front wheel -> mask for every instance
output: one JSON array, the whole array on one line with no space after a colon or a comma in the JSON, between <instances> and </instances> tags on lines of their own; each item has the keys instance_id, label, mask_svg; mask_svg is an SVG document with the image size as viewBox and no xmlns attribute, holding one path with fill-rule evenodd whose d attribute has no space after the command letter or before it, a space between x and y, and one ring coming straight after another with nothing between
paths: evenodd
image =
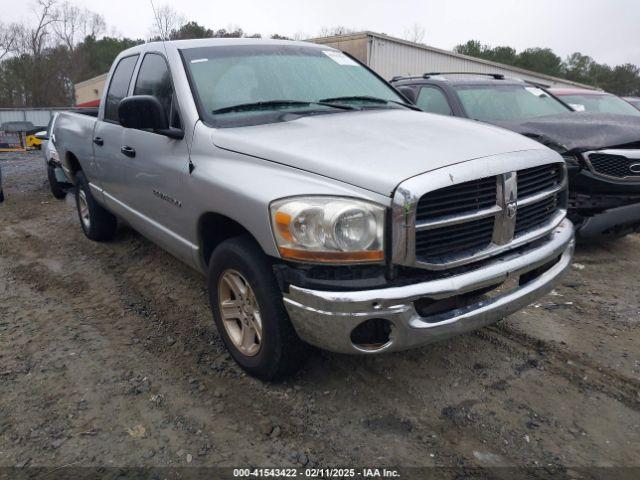
<instances>
[{"instance_id":1,"label":"front wheel","mask_svg":"<svg viewBox=\"0 0 640 480\"><path fill-rule=\"evenodd\" d=\"M251 375L264 380L276 380L292 374L299 368L310 351L310 347L299 339L289 319L283 304L282 297L268 259L253 239L246 235L225 241L215 249L210 259L208 281L209 296L214 320L225 345L236 362Z\"/></svg>"}]
</instances>

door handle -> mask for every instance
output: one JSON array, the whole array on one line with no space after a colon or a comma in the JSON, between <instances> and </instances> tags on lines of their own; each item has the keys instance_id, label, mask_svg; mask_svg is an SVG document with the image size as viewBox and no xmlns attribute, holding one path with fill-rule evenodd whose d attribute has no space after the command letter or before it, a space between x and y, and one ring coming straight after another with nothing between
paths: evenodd
<instances>
[{"instance_id":1,"label":"door handle","mask_svg":"<svg viewBox=\"0 0 640 480\"><path fill-rule=\"evenodd\" d=\"M94 137L93 140L94 144L98 145L99 146L103 146L104 144L104 140L100 137Z\"/></svg>"},{"instance_id":2,"label":"door handle","mask_svg":"<svg viewBox=\"0 0 640 480\"><path fill-rule=\"evenodd\" d=\"M132 158L136 156L136 152L135 149L129 146L126 145L121 147L121 153L127 156Z\"/></svg>"}]
</instances>

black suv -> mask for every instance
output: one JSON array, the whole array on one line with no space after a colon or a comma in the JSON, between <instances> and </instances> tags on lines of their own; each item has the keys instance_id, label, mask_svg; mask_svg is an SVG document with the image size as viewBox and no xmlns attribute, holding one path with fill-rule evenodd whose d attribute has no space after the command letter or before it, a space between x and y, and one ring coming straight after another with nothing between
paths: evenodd
<instances>
[{"instance_id":1,"label":"black suv","mask_svg":"<svg viewBox=\"0 0 640 480\"><path fill-rule=\"evenodd\" d=\"M581 237L620 236L640 230L640 117L574 111L566 104L541 87L497 74L431 73L416 77L396 77L390 82L410 100L425 112L462 117L489 123L517 132L534 139L559 152L568 164L570 196L569 216L575 224Z\"/></svg>"}]
</instances>

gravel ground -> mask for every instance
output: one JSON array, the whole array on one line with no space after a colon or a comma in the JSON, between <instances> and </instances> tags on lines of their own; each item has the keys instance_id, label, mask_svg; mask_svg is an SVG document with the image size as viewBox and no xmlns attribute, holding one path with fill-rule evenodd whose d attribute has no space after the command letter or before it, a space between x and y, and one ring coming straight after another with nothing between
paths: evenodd
<instances>
[{"instance_id":1,"label":"gravel ground","mask_svg":"<svg viewBox=\"0 0 640 480\"><path fill-rule=\"evenodd\" d=\"M543 478L550 472L571 478L584 467L640 466L640 236L632 236L613 242L579 247L572 271L551 295L494 326L416 351L366 358L317 353L294 379L273 386L245 376L227 355L211 319L202 277L130 229L122 228L114 242L104 244L92 243L82 235L72 200L56 201L48 191L41 154L0 154L6 200L0 207L0 466L39 466L54 469L65 465L134 467L139 466L434 466L462 468L512 466ZM514 478L495 469L490 476ZM460 470L443 470L453 478Z\"/></svg>"}]
</instances>

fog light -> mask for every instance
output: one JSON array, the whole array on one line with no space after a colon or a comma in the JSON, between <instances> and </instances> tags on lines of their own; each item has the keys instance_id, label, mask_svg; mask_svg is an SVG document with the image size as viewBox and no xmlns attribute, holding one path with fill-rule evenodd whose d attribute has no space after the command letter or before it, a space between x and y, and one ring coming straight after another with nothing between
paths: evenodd
<instances>
[{"instance_id":1,"label":"fog light","mask_svg":"<svg viewBox=\"0 0 640 480\"><path fill-rule=\"evenodd\" d=\"M383 348L391 342L391 334L393 325L389 320L378 318L375 318L364 321L352 330L350 337L354 346L360 350L372 352Z\"/></svg>"}]
</instances>

